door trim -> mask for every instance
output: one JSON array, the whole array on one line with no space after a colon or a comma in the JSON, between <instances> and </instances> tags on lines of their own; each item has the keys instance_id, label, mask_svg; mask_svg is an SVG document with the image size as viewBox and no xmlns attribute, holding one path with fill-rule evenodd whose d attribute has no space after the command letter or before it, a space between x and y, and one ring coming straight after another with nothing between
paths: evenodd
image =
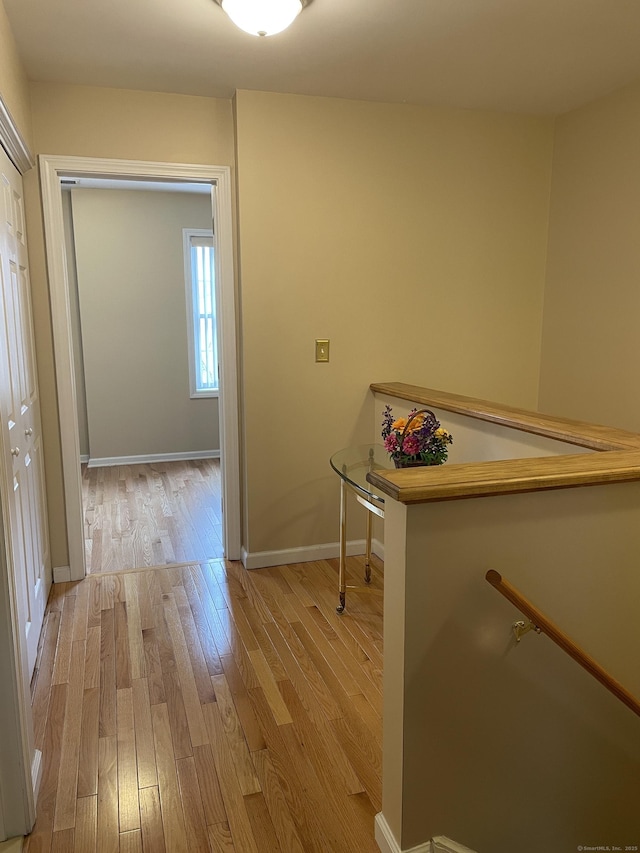
<instances>
[{"instance_id":1,"label":"door trim","mask_svg":"<svg viewBox=\"0 0 640 853\"><path fill-rule=\"evenodd\" d=\"M0 557L0 672L4 674L0 694L0 725L5 743L4 756L0 766L0 839L29 833L35 821L35 801L39 784L40 755L34 748L34 736L26 649L17 618L17 594L13 572L6 547L2 503L10 499L4 490L0 490ZM34 160L19 130L0 94L0 143L21 176L33 166ZM0 465L3 457L0 453Z\"/></svg>"},{"instance_id":2,"label":"door trim","mask_svg":"<svg viewBox=\"0 0 640 853\"><path fill-rule=\"evenodd\" d=\"M86 575L80 468L80 453L71 333L69 288L66 264L60 175L133 179L154 179L212 183L212 207L217 230L218 250L221 277L220 300L221 307L220 340L220 432L224 513L225 550L228 559L239 560L241 543L240 508L240 482L235 288L232 227L231 179L230 166L219 166L40 155L38 159L43 209L46 262L49 280L58 401L70 574L70 580L80 580Z\"/></svg>"},{"instance_id":3,"label":"door trim","mask_svg":"<svg viewBox=\"0 0 640 853\"><path fill-rule=\"evenodd\" d=\"M0 143L5 150L10 159L21 175L22 175L36 164L33 157L12 116L2 96L0 94Z\"/></svg>"},{"instance_id":4,"label":"door trim","mask_svg":"<svg viewBox=\"0 0 640 853\"><path fill-rule=\"evenodd\" d=\"M0 670L6 672L9 677L3 680L2 697L0 701L0 724L6 744L5 756L0 765L0 841L10 837L29 833L35 822L35 804L40 781L41 765L41 753L34 748L34 736L26 645L18 629L17 596L13 574L9 567L3 519L0 512Z\"/></svg>"}]
</instances>

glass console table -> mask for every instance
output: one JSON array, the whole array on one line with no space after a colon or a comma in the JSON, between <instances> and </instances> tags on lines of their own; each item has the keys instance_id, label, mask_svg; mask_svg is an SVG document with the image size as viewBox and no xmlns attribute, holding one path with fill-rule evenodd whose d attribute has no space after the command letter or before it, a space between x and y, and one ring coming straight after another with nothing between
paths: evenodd
<instances>
[{"instance_id":1,"label":"glass console table","mask_svg":"<svg viewBox=\"0 0 640 853\"><path fill-rule=\"evenodd\" d=\"M371 557L372 513L384 519L384 498L374 490L373 486L366 480L366 476L371 470L390 469L394 467L383 445L374 444L351 447L337 452L330 459L331 466L340 478L340 543L339 566L339 606L335 609L341 614L345 608L347 588L363 591L369 587L346 586L346 533L347 491L353 492L358 502L368 510L366 522L365 583L370 583L371 575L370 561Z\"/></svg>"}]
</instances>

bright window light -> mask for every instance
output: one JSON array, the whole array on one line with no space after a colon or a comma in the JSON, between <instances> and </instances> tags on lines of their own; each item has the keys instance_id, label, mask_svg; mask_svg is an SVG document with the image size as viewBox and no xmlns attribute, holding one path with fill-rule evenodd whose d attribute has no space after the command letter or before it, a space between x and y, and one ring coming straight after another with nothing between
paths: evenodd
<instances>
[{"instance_id":1,"label":"bright window light","mask_svg":"<svg viewBox=\"0 0 640 853\"><path fill-rule=\"evenodd\" d=\"M189 337L189 352L191 397L218 396L219 391L218 376L218 353L216 319L215 278L215 249L213 232L202 230L184 229L185 265Z\"/></svg>"}]
</instances>

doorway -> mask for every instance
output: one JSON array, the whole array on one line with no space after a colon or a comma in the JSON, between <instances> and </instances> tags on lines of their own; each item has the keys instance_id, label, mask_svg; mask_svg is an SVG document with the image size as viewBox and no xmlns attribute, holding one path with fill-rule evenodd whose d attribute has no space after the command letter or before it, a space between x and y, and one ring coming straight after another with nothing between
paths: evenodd
<instances>
[{"instance_id":1,"label":"doorway","mask_svg":"<svg viewBox=\"0 0 640 853\"><path fill-rule=\"evenodd\" d=\"M61 178L81 458L86 569L88 573L118 571L221 558L223 551L221 519L218 360L215 302L217 245L209 185L76 178Z\"/></svg>"},{"instance_id":2,"label":"doorway","mask_svg":"<svg viewBox=\"0 0 640 853\"><path fill-rule=\"evenodd\" d=\"M84 526L80 469L80 445L77 415L77 401L70 322L70 288L66 262L61 248L64 244L64 230L61 177L101 178L205 184L209 186L217 233L216 274L219 285L216 292L220 385L220 429L222 520L225 554L228 559L238 559L240 555L240 517L239 458L235 296L231 223L230 167L179 165L130 161L99 160L88 158L41 156L40 163L47 261L51 293L53 330L60 423L69 561L68 576L53 578L58 581L81 579L85 574Z\"/></svg>"}]
</instances>

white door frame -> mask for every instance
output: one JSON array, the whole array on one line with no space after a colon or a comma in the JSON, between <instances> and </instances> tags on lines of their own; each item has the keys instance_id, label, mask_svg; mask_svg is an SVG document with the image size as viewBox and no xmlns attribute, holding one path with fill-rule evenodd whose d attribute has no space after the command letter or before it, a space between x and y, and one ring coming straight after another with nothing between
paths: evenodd
<instances>
[{"instance_id":1,"label":"white door frame","mask_svg":"<svg viewBox=\"0 0 640 853\"><path fill-rule=\"evenodd\" d=\"M73 360L69 289L65 252L62 195L60 176L97 177L212 183L212 205L218 243L221 315L219 333L220 357L220 431L222 470L223 517L226 555L228 559L240 559L241 538L240 515L240 483L235 296L232 227L231 176L229 166L217 166L39 155L39 162L44 224L46 261L49 280L65 497L69 566L54 571L54 581L79 580L85 576L84 535L80 466L80 453Z\"/></svg>"},{"instance_id":2,"label":"white door frame","mask_svg":"<svg viewBox=\"0 0 640 853\"><path fill-rule=\"evenodd\" d=\"M29 677L25 642L19 627L17 593L6 547L3 518L6 514L0 498L0 684L0 727L3 745L0 755L0 842L11 836L20 836L29 833L35 821L35 804L41 769L41 752L34 749L34 738ZM0 142L21 175L33 167L34 162L28 147L0 95Z\"/></svg>"}]
</instances>

